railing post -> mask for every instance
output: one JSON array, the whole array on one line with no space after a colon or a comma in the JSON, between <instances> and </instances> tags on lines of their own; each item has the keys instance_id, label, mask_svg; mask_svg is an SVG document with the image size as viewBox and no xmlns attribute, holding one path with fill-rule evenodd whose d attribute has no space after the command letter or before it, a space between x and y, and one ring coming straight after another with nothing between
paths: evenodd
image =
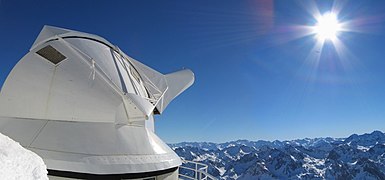
<instances>
[{"instance_id":1,"label":"railing post","mask_svg":"<svg viewBox=\"0 0 385 180\"><path fill-rule=\"evenodd\" d=\"M199 164L195 163L195 178L196 180L198 176L197 172L198 173L197 169L198 171L198 165Z\"/></svg>"}]
</instances>

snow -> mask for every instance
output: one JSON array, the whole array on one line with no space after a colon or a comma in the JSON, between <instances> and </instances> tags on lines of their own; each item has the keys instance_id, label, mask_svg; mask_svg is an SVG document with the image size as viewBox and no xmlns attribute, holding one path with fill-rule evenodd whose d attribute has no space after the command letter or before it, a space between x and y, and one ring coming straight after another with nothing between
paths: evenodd
<instances>
[{"instance_id":1,"label":"snow","mask_svg":"<svg viewBox=\"0 0 385 180\"><path fill-rule=\"evenodd\" d=\"M196 155L194 152L190 152L190 153L192 156L196 156Z\"/></svg>"},{"instance_id":2,"label":"snow","mask_svg":"<svg viewBox=\"0 0 385 180\"><path fill-rule=\"evenodd\" d=\"M237 145L233 144L229 144L226 148L235 147Z\"/></svg>"},{"instance_id":3,"label":"snow","mask_svg":"<svg viewBox=\"0 0 385 180\"><path fill-rule=\"evenodd\" d=\"M352 163L347 163L352 166L356 165L358 161L356 161Z\"/></svg>"},{"instance_id":4,"label":"snow","mask_svg":"<svg viewBox=\"0 0 385 180\"><path fill-rule=\"evenodd\" d=\"M363 146L358 145L357 148L358 149L365 152L369 150L370 148Z\"/></svg>"},{"instance_id":5,"label":"snow","mask_svg":"<svg viewBox=\"0 0 385 180\"><path fill-rule=\"evenodd\" d=\"M232 157L228 152L226 149L224 152L225 156L229 158L229 159L236 160L236 158Z\"/></svg>"},{"instance_id":6,"label":"snow","mask_svg":"<svg viewBox=\"0 0 385 180\"><path fill-rule=\"evenodd\" d=\"M313 171L321 177L324 177L326 170L324 167L325 163L325 160L323 159L319 159L312 157L308 156L303 159L305 163L304 162L303 167L309 171ZM303 176L307 174L308 173L304 173L300 175Z\"/></svg>"},{"instance_id":7,"label":"snow","mask_svg":"<svg viewBox=\"0 0 385 180\"><path fill-rule=\"evenodd\" d=\"M47 170L46 166L41 158L33 152L26 149L22 147L19 143L14 141L8 137L0 133L0 171L1 179L12 180L48 180L47 174Z\"/></svg>"},{"instance_id":8,"label":"snow","mask_svg":"<svg viewBox=\"0 0 385 180\"><path fill-rule=\"evenodd\" d=\"M297 160L294 156L290 155L290 156L292 160L297 161Z\"/></svg>"},{"instance_id":9,"label":"snow","mask_svg":"<svg viewBox=\"0 0 385 180\"><path fill-rule=\"evenodd\" d=\"M216 168L218 167L215 168L219 171L221 177L222 176L223 176L226 171L225 167Z\"/></svg>"},{"instance_id":10,"label":"snow","mask_svg":"<svg viewBox=\"0 0 385 180\"><path fill-rule=\"evenodd\" d=\"M217 160L217 156L213 153L209 154L207 154L207 159L208 159L214 162Z\"/></svg>"}]
</instances>

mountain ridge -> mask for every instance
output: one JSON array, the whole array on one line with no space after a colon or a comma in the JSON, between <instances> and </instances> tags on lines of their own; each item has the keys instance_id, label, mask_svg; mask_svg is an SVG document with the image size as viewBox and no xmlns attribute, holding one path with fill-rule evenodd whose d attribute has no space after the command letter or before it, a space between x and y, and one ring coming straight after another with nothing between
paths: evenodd
<instances>
[{"instance_id":1,"label":"mountain ridge","mask_svg":"<svg viewBox=\"0 0 385 180\"><path fill-rule=\"evenodd\" d=\"M385 179L385 134L380 131L374 131L371 133L367 133L359 135L353 134L346 138L309 138L281 141L277 140L273 141L267 141L261 140L257 141L241 140L233 141L222 143L200 142L185 142L169 144L176 153L183 159L201 162L209 165L209 172L220 179Z\"/></svg>"}]
</instances>

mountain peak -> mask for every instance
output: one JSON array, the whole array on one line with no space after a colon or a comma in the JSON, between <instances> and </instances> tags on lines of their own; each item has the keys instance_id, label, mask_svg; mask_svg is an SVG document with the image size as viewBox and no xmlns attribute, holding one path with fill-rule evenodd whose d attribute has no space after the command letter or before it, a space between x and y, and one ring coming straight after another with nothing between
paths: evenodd
<instances>
[{"instance_id":1,"label":"mountain peak","mask_svg":"<svg viewBox=\"0 0 385 180\"><path fill-rule=\"evenodd\" d=\"M385 136L385 133L382 132L378 130L376 130L372 132L371 135Z\"/></svg>"}]
</instances>

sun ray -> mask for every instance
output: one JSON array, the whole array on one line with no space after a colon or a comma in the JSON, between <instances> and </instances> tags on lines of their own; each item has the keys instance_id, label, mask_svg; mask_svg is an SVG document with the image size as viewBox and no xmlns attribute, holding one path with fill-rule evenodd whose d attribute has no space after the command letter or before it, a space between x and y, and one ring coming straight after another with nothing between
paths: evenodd
<instances>
[{"instance_id":1,"label":"sun ray","mask_svg":"<svg viewBox=\"0 0 385 180\"><path fill-rule=\"evenodd\" d=\"M316 78L317 71L319 64L321 56L325 41L317 41L312 48L309 53L307 57L304 62L306 65L306 66L311 68L310 74L308 76L308 81L314 81Z\"/></svg>"},{"instance_id":2,"label":"sun ray","mask_svg":"<svg viewBox=\"0 0 385 180\"><path fill-rule=\"evenodd\" d=\"M340 13L345 5L346 5L348 1L346 0L340 0L336 1L338 0L334 1L333 0L333 4L331 9L331 13L338 14L336 15L340 14Z\"/></svg>"},{"instance_id":3,"label":"sun ray","mask_svg":"<svg viewBox=\"0 0 385 180\"><path fill-rule=\"evenodd\" d=\"M355 63L357 59L344 43L338 38L336 38L333 43L334 49L336 50L339 60L341 63L345 71L349 71L353 69L354 68L353 64Z\"/></svg>"},{"instance_id":4,"label":"sun ray","mask_svg":"<svg viewBox=\"0 0 385 180\"><path fill-rule=\"evenodd\" d=\"M384 22L385 16L385 15L379 15L375 16L367 16L351 19L346 21L341 24L343 27L342 31L348 32L363 33L368 33L372 34L377 32L378 34L382 27L382 23Z\"/></svg>"},{"instance_id":5,"label":"sun ray","mask_svg":"<svg viewBox=\"0 0 385 180\"><path fill-rule=\"evenodd\" d=\"M309 14L314 18L312 19L316 19L320 17L321 15L321 13L318 8L316 3L314 2L316 1L298 1L303 8L305 10L306 10L308 14Z\"/></svg>"}]
</instances>

